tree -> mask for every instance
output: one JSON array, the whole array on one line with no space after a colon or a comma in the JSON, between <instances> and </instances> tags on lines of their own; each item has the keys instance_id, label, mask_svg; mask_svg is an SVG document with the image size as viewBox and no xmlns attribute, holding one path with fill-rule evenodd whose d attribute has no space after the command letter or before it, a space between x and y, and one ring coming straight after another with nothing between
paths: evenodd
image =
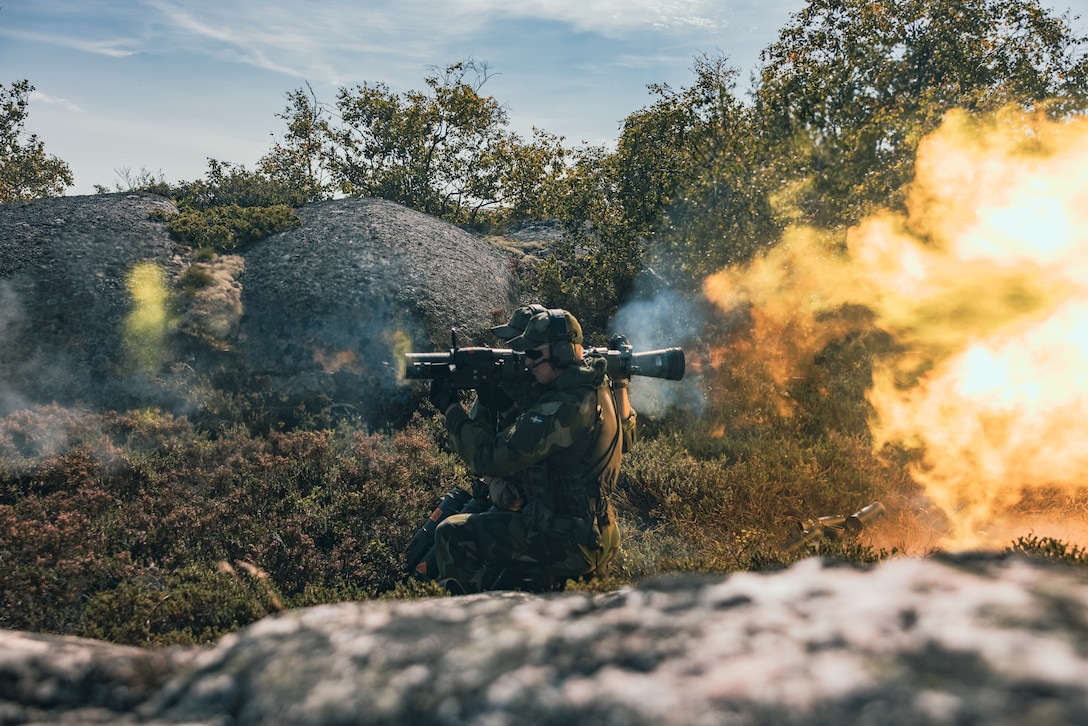
<instances>
[{"instance_id":1,"label":"tree","mask_svg":"<svg viewBox=\"0 0 1088 726\"><path fill-rule=\"evenodd\" d=\"M489 76L487 65L470 60L451 65L425 78L428 90L396 94L384 83L365 83L353 89L340 88L335 106L341 123L314 124L306 128L325 138L318 154L340 192L352 196L372 196L396 201L412 208L454 222L475 224L484 210L497 210L498 215L508 217L512 210L529 210L540 206L533 197L547 187L549 175L562 166L563 152L561 140L540 132L529 145L507 130L507 113L494 98L479 93ZM296 95L296 107L290 118L292 126L314 116L314 106L299 106Z\"/></svg>"},{"instance_id":2,"label":"tree","mask_svg":"<svg viewBox=\"0 0 1088 726\"><path fill-rule=\"evenodd\" d=\"M649 249L651 269L672 285L699 287L704 277L727 265L741 263L776 240L781 227L768 199L775 187L763 172L768 151L755 142L752 109L734 95L736 73L724 56L695 58L695 83L676 92L667 86L651 87L661 98L655 105L627 118L620 148L627 151L624 176L633 179L661 179L658 188L648 187L646 180L628 189L624 195L647 205L645 221L653 226ZM652 149L651 153L634 154L639 148Z\"/></svg>"},{"instance_id":3,"label":"tree","mask_svg":"<svg viewBox=\"0 0 1088 726\"><path fill-rule=\"evenodd\" d=\"M562 180L567 171L567 164L573 152L563 145L563 138L534 127L532 140L525 142L517 134L505 134L493 145L482 152L477 168L477 173L468 180L465 197L469 213L469 222L473 224L485 211L495 226L501 227L511 222L528 219L540 219L552 217L555 210L555 200L560 191Z\"/></svg>"},{"instance_id":4,"label":"tree","mask_svg":"<svg viewBox=\"0 0 1088 726\"><path fill-rule=\"evenodd\" d=\"M67 163L55 157L47 155L43 144L35 134L26 134L23 128L28 112L29 97L34 88L26 79L7 86L0 84L0 202L62 195L73 183L72 173Z\"/></svg>"},{"instance_id":5,"label":"tree","mask_svg":"<svg viewBox=\"0 0 1088 726\"><path fill-rule=\"evenodd\" d=\"M753 171L756 164L746 108L732 93L736 74L724 57L703 55L695 58L693 85L678 89L656 84L647 87L657 100L625 118L615 151L594 147L577 150L554 212L567 233L567 241L538 273L534 284L540 296L563 295L578 314L603 326L616 308L632 294L636 278L645 270L647 260L664 284L692 284L729 261L738 261L756 250L753 240L767 238L751 233L756 222L769 223L762 187Z\"/></svg>"},{"instance_id":6,"label":"tree","mask_svg":"<svg viewBox=\"0 0 1088 726\"><path fill-rule=\"evenodd\" d=\"M324 162L330 130L324 107L319 103L311 87L307 84L306 90L298 89L288 95L289 105L278 117L287 122L287 131L282 141L277 143L258 163L258 169L271 179L289 188L295 189L308 201L316 201L330 198L335 188Z\"/></svg>"},{"instance_id":7,"label":"tree","mask_svg":"<svg viewBox=\"0 0 1088 726\"><path fill-rule=\"evenodd\" d=\"M1034 0L811 0L781 32L778 41L763 52L761 82L754 96L764 147L783 150L773 162L780 181L795 188L798 218L823 226L850 224L875 207L901 204L904 185L913 177L913 161L919 140L938 126L944 113L957 106L972 112L988 111L1012 103L1031 108L1046 104L1054 114L1085 109L1088 67L1081 51L1087 39L1073 34L1066 16L1053 17Z\"/></svg>"}]
</instances>

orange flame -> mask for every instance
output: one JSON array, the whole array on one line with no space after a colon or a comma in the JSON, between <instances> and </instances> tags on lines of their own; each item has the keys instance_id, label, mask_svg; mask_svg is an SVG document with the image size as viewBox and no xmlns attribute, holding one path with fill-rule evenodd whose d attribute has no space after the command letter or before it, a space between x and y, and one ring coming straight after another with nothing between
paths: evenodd
<instances>
[{"instance_id":1,"label":"orange flame","mask_svg":"<svg viewBox=\"0 0 1088 726\"><path fill-rule=\"evenodd\" d=\"M1088 163L1088 121L1077 119L1060 123L1007 111L985 125L957 113L920 146L908 220L898 227L878 218L851 232L848 246L874 287L883 292L878 304L882 324L914 347L916 359L893 361L877 375L870 398L879 416L874 432L877 442L900 440L924 446L925 464L912 473L936 504L949 514L956 528L950 547L991 545L983 529L1016 506L1026 491L1035 487L1058 487L1077 497L1088 480L1088 316ZM922 362L930 369L909 389L896 384L908 367Z\"/></svg>"},{"instance_id":2,"label":"orange flame","mask_svg":"<svg viewBox=\"0 0 1088 726\"><path fill-rule=\"evenodd\" d=\"M1088 481L1088 219L1088 120L1080 118L1059 122L1009 109L985 121L957 111L921 143L905 216L884 211L847 232L845 251L835 240L804 229L791 229L778 247L745 270L724 270L706 281L705 294L725 311L748 305L753 323L752 344L764 355L776 381L795 375L801 363L844 332L849 323L824 324L820 316L846 305L864 306L903 349L902 355L881 362L868 397L877 414L872 427L876 446L895 441L924 450L924 463L911 473L955 525L947 548L994 545L984 530L1015 509L1027 490L1037 487L1056 488L1069 498L1083 497Z\"/></svg>"},{"instance_id":3,"label":"orange flame","mask_svg":"<svg viewBox=\"0 0 1088 726\"><path fill-rule=\"evenodd\" d=\"M357 355L354 351L347 350L343 351L330 351L315 349L313 353L313 361L320 366L325 373L335 373L343 371L358 374L362 374L362 367Z\"/></svg>"}]
</instances>

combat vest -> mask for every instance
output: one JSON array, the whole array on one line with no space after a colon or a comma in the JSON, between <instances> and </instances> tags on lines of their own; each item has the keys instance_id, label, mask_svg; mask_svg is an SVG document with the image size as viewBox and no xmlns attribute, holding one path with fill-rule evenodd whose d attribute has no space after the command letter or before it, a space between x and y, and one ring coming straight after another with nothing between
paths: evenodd
<instances>
[{"instance_id":1,"label":"combat vest","mask_svg":"<svg viewBox=\"0 0 1088 726\"><path fill-rule=\"evenodd\" d=\"M584 425L581 433L569 446L555 452L525 472L524 484L528 502L525 511L527 526L531 534L543 534L574 542L589 549L600 547L600 531L611 523L612 513L610 501L619 477L622 450L621 425L605 375L606 360L594 358L584 366L565 370L555 382L555 397L569 407L565 414L578 416Z\"/></svg>"}]
</instances>

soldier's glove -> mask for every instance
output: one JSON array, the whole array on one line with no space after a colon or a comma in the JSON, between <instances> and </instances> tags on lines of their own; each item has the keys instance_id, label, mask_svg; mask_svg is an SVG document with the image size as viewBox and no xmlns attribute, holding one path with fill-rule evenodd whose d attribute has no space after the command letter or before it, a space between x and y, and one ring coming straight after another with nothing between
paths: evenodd
<instances>
[{"instance_id":1,"label":"soldier's glove","mask_svg":"<svg viewBox=\"0 0 1088 726\"><path fill-rule=\"evenodd\" d=\"M611 337L608 344L609 350L618 351L630 350L630 343L626 336L618 334ZM630 377L625 378L614 378L611 386L615 389L627 388L630 383Z\"/></svg>"},{"instance_id":2,"label":"soldier's glove","mask_svg":"<svg viewBox=\"0 0 1088 726\"><path fill-rule=\"evenodd\" d=\"M628 338L621 334L616 334L611 337L609 341L608 348L611 350L621 350L625 347L629 347L630 345Z\"/></svg>"},{"instance_id":3,"label":"soldier's glove","mask_svg":"<svg viewBox=\"0 0 1088 726\"><path fill-rule=\"evenodd\" d=\"M505 412L512 408L515 404L514 399L496 385L488 385L478 389L477 394L480 404L489 410L500 414Z\"/></svg>"},{"instance_id":4,"label":"soldier's glove","mask_svg":"<svg viewBox=\"0 0 1088 726\"><path fill-rule=\"evenodd\" d=\"M452 405L459 403L456 392L449 387L444 379L435 378L430 385L429 398L431 402L440 413L445 414Z\"/></svg>"},{"instance_id":5,"label":"soldier's glove","mask_svg":"<svg viewBox=\"0 0 1088 726\"><path fill-rule=\"evenodd\" d=\"M489 484L484 478L476 477L473 482L472 489L473 498L480 500L487 500L490 496L490 488Z\"/></svg>"}]
</instances>

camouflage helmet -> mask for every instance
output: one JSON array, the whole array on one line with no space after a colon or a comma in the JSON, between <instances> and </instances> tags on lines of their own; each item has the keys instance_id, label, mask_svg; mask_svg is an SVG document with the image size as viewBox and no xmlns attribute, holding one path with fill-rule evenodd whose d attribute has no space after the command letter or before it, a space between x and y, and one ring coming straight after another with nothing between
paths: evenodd
<instances>
[{"instance_id":1,"label":"camouflage helmet","mask_svg":"<svg viewBox=\"0 0 1088 726\"><path fill-rule=\"evenodd\" d=\"M537 304L532 304L518 307L511 316L507 324L493 327L490 329L497 337L503 340L509 340L521 334L525 329L529 321L534 315L545 312L547 310L543 305Z\"/></svg>"},{"instance_id":2,"label":"camouflage helmet","mask_svg":"<svg viewBox=\"0 0 1088 726\"><path fill-rule=\"evenodd\" d=\"M551 344L552 350L551 355L563 362L573 362L575 358L573 344L582 344L583 338L581 326L575 317L565 309L549 309L532 317L521 335L507 342L512 349L519 351L530 350Z\"/></svg>"}]
</instances>

